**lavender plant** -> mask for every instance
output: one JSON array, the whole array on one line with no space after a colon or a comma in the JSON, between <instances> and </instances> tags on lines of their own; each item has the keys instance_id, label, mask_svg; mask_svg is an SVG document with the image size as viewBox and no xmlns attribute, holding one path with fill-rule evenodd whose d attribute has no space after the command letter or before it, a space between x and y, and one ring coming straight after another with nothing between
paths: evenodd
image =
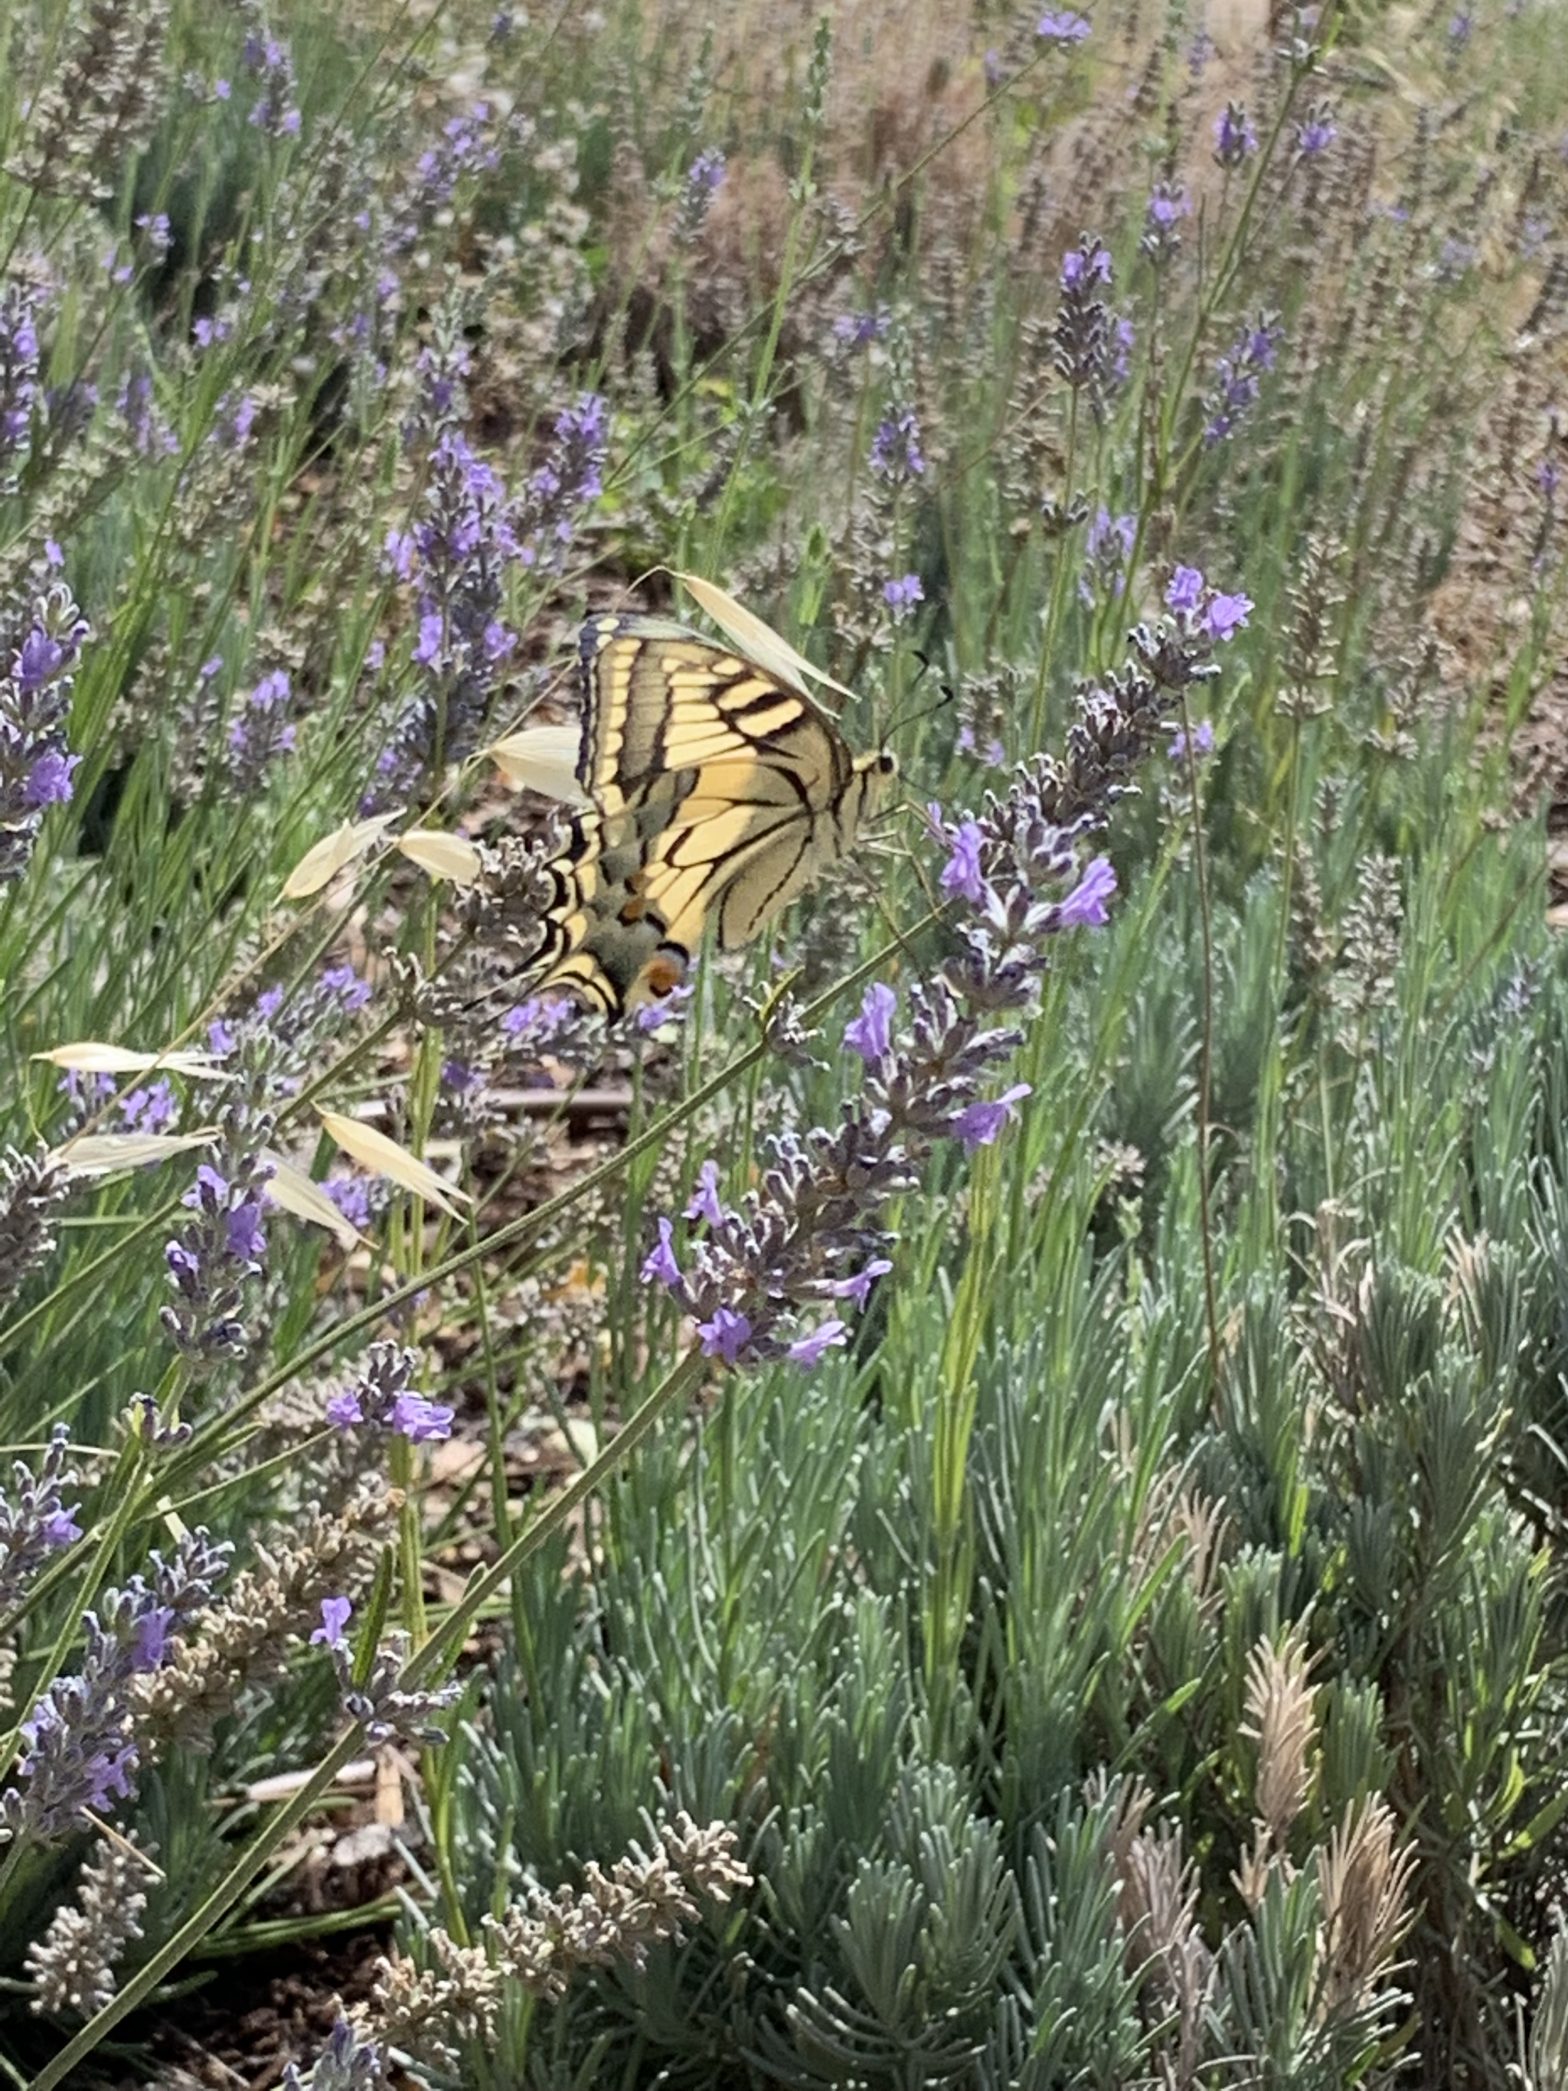
<instances>
[{"instance_id":1,"label":"lavender plant","mask_svg":"<svg viewBox=\"0 0 1568 2091\"><path fill-rule=\"evenodd\" d=\"M1246 20L1058 9L991 24L831 8L811 32L620 5L538 21L466 1L420 22L144 3L21 12L0 89L1 1035L6 1051L0 1179L1 2065L16 2082L179 2081L245 2067L294 2084L965 2086L1545 2083L1561 2045L1561 1367L1568 985L1543 908L1556 862L1524 800L1559 777L1563 53L1541 8L1379 20L1330 5ZM668 610L668 567L719 577L850 689L847 740L896 746L909 799L753 951L701 954L677 996L622 1028L505 986L535 934L566 816L495 786L482 751L523 718L571 732L571 629L586 609ZM264 1944L317 2031L198 1976Z\"/></svg>"}]
</instances>

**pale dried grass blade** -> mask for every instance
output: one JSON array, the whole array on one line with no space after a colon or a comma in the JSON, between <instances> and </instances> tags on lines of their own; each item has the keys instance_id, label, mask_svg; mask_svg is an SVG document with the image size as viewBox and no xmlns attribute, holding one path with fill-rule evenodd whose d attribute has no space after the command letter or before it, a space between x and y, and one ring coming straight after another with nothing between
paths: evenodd
<instances>
[{"instance_id":1,"label":"pale dried grass blade","mask_svg":"<svg viewBox=\"0 0 1568 2091\"><path fill-rule=\"evenodd\" d=\"M777 680L805 697L807 680L822 684L849 700L856 694L809 661L769 626L714 583L677 570L675 575L701 608L747 658Z\"/></svg>"},{"instance_id":2,"label":"pale dried grass blade","mask_svg":"<svg viewBox=\"0 0 1568 2091\"><path fill-rule=\"evenodd\" d=\"M345 822L311 847L299 861L284 884L281 897L292 900L309 898L324 889L340 871L368 851L398 816L389 812L356 822Z\"/></svg>"},{"instance_id":3,"label":"pale dried grass blade","mask_svg":"<svg viewBox=\"0 0 1568 2091\"><path fill-rule=\"evenodd\" d=\"M443 831L417 829L406 832L396 843L397 850L432 877L446 879L464 887L476 884L482 872L482 861L477 847L466 838Z\"/></svg>"},{"instance_id":4,"label":"pale dried grass blade","mask_svg":"<svg viewBox=\"0 0 1568 2091\"><path fill-rule=\"evenodd\" d=\"M79 1041L32 1054L32 1058L70 1071L100 1074L140 1073L155 1069L189 1076L206 1077L224 1076L228 1071L206 1051L170 1049L144 1052L96 1041Z\"/></svg>"},{"instance_id":5,"label":"pale dried grass blade","mask_svg":"<svg viewBox=\"0 0 1568 2091\"><path fill-rule=\"evenodd\" d=\"M382 1176L444 1210L455 1219L463 1216L457 1201L470 1202L465 1192L447 1183L435 1171L386 1134L346 1115L318 1107L317 1115L331 1138L352 1158L374 1174Z\"/></svg>"},{"instance_id":6,"label":"pale dried grass blade","mask_svg":"<svg viewBox=\"0 0 1568 2091\"><path fill-rule=\"evenodd\" d=\"M265 1157L273 1171L264 1188L267 1201L294 1216L327 1229L342 1248L352 1249L364 1238L327 1195L321 1186L299 1169L271 1151L267 1151Z\"/></svg>"},{"instance_id":7,"label":"pale dried grass blade","mask_svg":"<svg viewBox=\"0 0 1568 2091\"><path fill-rule=\"evenodd\" d=\"M183 1136L145 1133L82 1134L51 1151L50 1159L62 1165L72 1175L88 1177L99 1176L157 1163L195 1149L208 1147L218 1138L218 1128L211 1127Z\"/></svg>"},{"instance_id":8,"label":"pale dried grass blade","mask_svg":"<svg viewBox=\"0 0 1568 2091\"><path fill-rule=\"evenodd\" d=\"M592 804L575 775L581 731L574 725L541 725L527 728L498 740L486 751L498 767L507 785L514 789L528 789L556 802L582 807Z\"/></svg>"}]
</instances>

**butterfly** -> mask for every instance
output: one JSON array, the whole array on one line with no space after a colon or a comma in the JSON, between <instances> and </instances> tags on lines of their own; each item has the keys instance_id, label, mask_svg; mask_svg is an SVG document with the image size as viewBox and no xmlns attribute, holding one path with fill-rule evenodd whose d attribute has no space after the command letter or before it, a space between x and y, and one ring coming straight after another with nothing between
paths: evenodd
<instances>
[{"instance_id":1,"label":"butterfly","mask_svg":"<svg viewBox=\"0 0 1568 2091\"><path fill-rule=\"evenodd\" d=\"M548 867L553 886L538 945L523 968L526 987L566 989L611 1018L668 994L681 981L709 923L723 951L747 944L813 878L848 851L896 765L891 754L854 755L835 723L803 692L735 650L708 642L673 621L641 615L600 615L585 623L578 642L582 713L575 774L584 804L572 815L568 845Z\"/></svg>"}]
</instances>

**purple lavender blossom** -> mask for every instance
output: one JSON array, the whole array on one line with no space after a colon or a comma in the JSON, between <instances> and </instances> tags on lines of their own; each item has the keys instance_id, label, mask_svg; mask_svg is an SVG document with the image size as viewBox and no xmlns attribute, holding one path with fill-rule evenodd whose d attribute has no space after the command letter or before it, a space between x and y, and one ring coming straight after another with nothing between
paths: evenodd
<instances>
[{"instance_id":1,"label":"purple lavender blossom","mask_svg":"<svg viewBox=\"0 0 1568 2091\"><path fill-rule=\"evenodd\" d=\"M1131 360L1136 344L1136 330L1133 322L1125 316L1119 316L1114 319L1111 336L1109 365L1106 374L1106 387L1114 393L1127 383L1131 370Z\"/></svg>"},{"instance_id":2,"label":"purple lavender blossom","mask_svg":"<svg viewBox=\"0 0 1568 2091\"><path fill-rule=\"evenodd\" d=\"M1298 152L1305 158L1316 158L1321 156L1337 138L1338 127L1331 111L1326 105L1321 105L1295 126L1295 140Z\"/></svg>"},{"instance_id":3,"label":"purple lavender blossom","mask_svg":"<svg viewBox=\"0 0 1568 2091\"><path fill-rule=\"evenodd\" d=\"M381 2045L360 2035L346 2019L338 2018L328 2042L306 2075L291 2063L280 2080L280 2091L380 2091L388 2077L388 2061Z\"/></svg>"},{"instance_id":4,"label":"purple lavender blossom","mask_svg":"<svg viewBox=\"0 0 1568 2091\"><path fill-rule=\"evenodd\" d=\"M0 638L0 657L10 663L0 680L0 881L21 876L29 861L47 809L72 798L74 772L81 758L70 754L66 734L73 666L90 630L64 583L55 584L33 602L29 616Z\"/></svg>"},{"instance_id":5,"label":"purple lavender blossom","mask_svg":"<svg viewBox=\"0 0 1568 2091\"><path fill-rule=\"evenodd\" d=\"M309 1635L309 1644L336 1647L343 1641L347 1624L353 1609L351 1601L344 1595L324 1598L320 1605L321 1624Z\"/></svg>"},{"instance_id":6,"label":"purple lavender blossom","mask_svg":"<svg viewBox=\"0 0 1568 2091\"><path fill-rule=\"evenodd\" d=\"M870 467L880 478L894 485L909 482L922 476L926 468L918 421L913 409L905 405L894 405L884 416L873 436L870 453Z\"/></svg>"},{"instance_id":7,"label":"purple lavender blossom","mask_svg":"<svg viewBox=\"0 0 1568 2091\"><path fill-rule=\"evenodd\" d=\"M1112 314L1097 292L1113 283L1110 252L1092 235L1084 235L1076 247L1067 250L1060 267L1061 298L1053 331L1053 360L1056 368L1072 388L1086 392L1095 403L1109 376L1112 357Z\"/></svg>"},{"instance_id":8,"label":"purple lavender blossom","mask_svg":"<svg viewBox=\"0 0 1568 2091\"><path fill-rule=\"evenodd\" d=\"M1243 594L1227 594L1213 592L1206 608L1206 627L1209 638L1220 643L1226 642L1245 626L1253 604L1251 599Z\"/></svg>"},{"instance_id":9,"label":"purple lavender blossom","mask_svg":"<svg viewBox=\"0 0 1568 2091\"><path fill-rule=\"evenodd\" d=\"M401 1435L413 1443L437 1442L449 1438L455 1412L450 1406L436 1403L415 1391L411 1383L418 1367L417 1353L387 1341L371 1343L352 1381L329 1397L325 1410L328 1421L338 1429L364 1428L376 1435Z\"/></svg>"},{"instance_id":10,"label":"purple lavender blossom","mask_svg":"<svg viewBox=\"0 0 1568 2091\"><path fill-rule=\"evenodd\" d=\"M869 1064L875 1064L889 1052L891 1044L891 1023L897 1000L894 990L882 983L874 983L866 989L860 1015L845 1026L844 1044Z\"/></svg>"},{"instance_id":11,"label":"purple lavender blossom","mask_svg":"<svg viewBox=\"0 0 1568 2091\"><path fill-rule=\"evenodd\" d=\"M167 213L160 212L155 214L145 213L138 214L133 221L135 229L142 233L149 256L153 261L160 261L166 257L172 247L172 233L170 220Z\"/></svg>"},{"instance_id":12,"label":"purple lavender blossom","mask_svg":"<svg viewBox=\"0 0 1568 2091\"><path fill-rule=\"evenodd\" d=\"M1104 856L1096 856L1086 868L1078 884L1057 909L1057 929L1098 928L1106 926L1109 920L1109 904L1117 889L1117 878L1114 868Z\"/></svg>"},{"instance_id":13,"label":"purple lavender blossom","mask_svg":"<svg viewBox=\"0 0 1568 2091\"><path fill-rule=\"evenodd\" d=\"M150 1133L164 1132L179 1118L179 1104L170 1081L166 1078L160 1078L151 1083L132 1090L120 1102L120 1117L128 1130Z\"/></svg>"},{"instance_id":14,"label":"purple lavender blossom","mask_svg":"<svg viewBox=\"0 0 1568 2091\"><path fill-rule=\"evenodd\" d=\"M1104 827L1140 759L1168 740L1168 723L1187 690L1213 677L1214 631L1235 619L1211 614L1222 599L1196 569L1183 569L1173 583L1177 619L1133 631L1134 661L1123 671L1083 690L1062 763L1040 757L1018 772L1005 797L990 794L964 837L960 871L949 884L970 912L956 923L960 948L935 977L913 983L902 1028L893 989L876 982L845 1033L845 1046L865 1063L860 1095L845 1102L838 1124L769 1139L761 1181L733 1208L701 1207L703 1228L675 1252L673 1220L663 1215L643 1275L665 1287L694 1325L703 1353L735 1367L786 1359L809 1366L839 1342L838 1313L823 1317L823 1302L863 1307L872 1284L890 1265L891 1238L882 1224L890 1203L914 1185L939 1142L956 1141L969 1152L1000 1138L1028 1087L995 1083L1024 1035L998 1016L1035 1005L1055 935L1105 924L1117 879L1106 857L1086 858L1086 842ZM932 831L951 853L960 830L936 812Z\"/></svg>"},{"instance_id":15,"label":"purple lavender blossom","mask_svg":"<svg viewBox=\"0 0 1568 2091\"><path fill-rule=\"evenodd\" d=\"M702 1163L699 1169L696 1188L691 1203L685 1208L683 1216L689 1220L700 1219L712 1225L721 1225L725 1216L725 1210L718 1195L719 1163L711 1158Z\"/></svg>"},{"instance_id":16,"label":"purple lavender blossom","mask_svg":"<svg viewBox=\"0 0 1568 2091\"><path fill-rule=\"evenodd\" d=\"M727 162L723 151L710 147L699 153L688 168L683 183L677 215L677 237L687 244L696 237L726 176Z\"/></svg>"},{"instance_id":17,"label":"purple lavender blossom","mask_svg":"<svg viewBox=\"0 0 1568 2091\"><path fill-rule=\"evenodd\" d=\"M1132 513L1113 515L1103 503L1097 509L1087 529L1085 540L1085 566L1079 582L1080 597L1087 606L1116 593L1125 579L1127 563L1132 554L1137 536L1137 516Z\"/></svg>"},{"instance_id":18,"label":"purple lavender blossom","mask_svg":"<svg viewBox=\"0 0 1568 2091\"><path fill-rule=\"evenodd\" d=\"M933 806L930 810L934 831L949 846L949 855L941 870L939 882L944 892L961 896L973 906L984 906L986 888L982 866L982 854L986 833L974 819L963 819L949 830L942 822L940 808Z\"/></svg>"},{"instance_id":19,"label":"purple lavender blossom","mask_svg":"<svg viewBox=\"0 0 1568 2091\"><path fill-rule=\"evenodd\" d=\"M891 324L891 314L888 307L881 306L865 312L840 314L834 321L832 331L834 341L846 347L857 348L867 346L886 337Z\"/></svg>"},{"instance_id":20,"label":"purple lavender blossom","mask_svg":"<svg viewBox=\"0 0 1568 2091\"><path fill-rule=\"evenodd\" d=\"M128 1688L134 1676L163 1667L179 1629L210 1602L233 1548L211 1542L203 1528L184 1536L169 1559L153 1552L149 1577L134 1576L124 1588L105 1591L99 1610L83 1616L85 1643L80 1671L54 1679L19 1730L23 1748L17 1762L17 1782L0 1793L0 1822L15 1837L46 1844L88 1826L88 1811L101 1815L134 1792L140 1753L132 1728Z\"/></svg>"},{"instance_id":21,"label":"purple lavender blossom","mask_svg":"<svg viewBox=\"0 0 1568 2091\"><path fill-rule=\"evenodd\" d=\"M41 353L38 326L40 299L37 290L12 280L0 292L0 493L14 491L17 483L15 471L8 469L9 461L20 456L28 448L34 413L40 402Z\"/></svg>"},{"instance_id":22,"label":"purple lavender blossom","mask_svg":"<svg viewBox=\"0 0 1568 2091\"><path fill-rule=\"evenodd\" d=\"M829 1317L806 1335L788 1344L785 1354L790 1361L808 1367L816 1365L830 1348L844 1346L848 1339L848 1326L838 1317Z\"/></svg>"},{"instance_id":23,"label":"purple lavender blossom","mask_svg":"<svg viewBox=\"0 0 1568 2091\"><path fill-rule=\"evenodd\" d=\"M244 700L227 733L229 780L244 794L253 790L268 767L278 759L296 750L296 730L288 715L292 701L290 677L285 670L276 669L263 676Z\"/></svg>"},{"instance_id":24,"label":"purple lavender blossom","mask_svg":"<svg viewBox=\"0 0 1568 2091\"><path fill-rule=\"evenodd\" d=\"M461 185L501 167L501 145L490 106L482 100L444 122L438 142L417 154L407 193L396 203L388 236L388 253L396 259L412 250L423 235L452 204Z\"/></svg>"},{"instance_id":25,"label":"purple lavender blossom","mask_svg":"<svg viewBox=\"0 0 1568 2091\"><path fill-rule=\"evenodd\" d=\"M602 475L609 441L609 413L606 401L598 394L583 393L574 405L562 410L554 422L554 442L546 462L529 480L519 521L524 565L558 566L572 540L581 511L598 499L603 490Z\"/></svg>"},{"instance_id":26,"label":"purple lavender blossom","mask_svg":"<svg viewBox=\"0 0 1568 2091\"><path fill-rule=\"evenodd\" d=\"M242 63L257 81L257 95L249 113L249 123L274 139L298 136L302 118L295 98L296 84L292 57L285 43L259 26L246 36L242 48ZM251 9L252 15L259 20L259 9Z\"/></svg>"},{"instance_id":27,"label":"purple lavender blossom","mask_svg":"<svg viewBox=\"0 0 1568 2091\"><path fill-rule=\"evenodd\" d=\"M894 625L906 622L913 614L915 607L924 600L923 584L918 574L910 573L897 578L888 579L883 585L882 594Z\"/></svg>"},{"instance_id":28,"label":"purple lavender blossom","mask_svg":"<svg viewBox=\"0 0 1568 2091\"><path fill-rule=\"evenodd\" d=\"M1191 201L1185 187L1169 181L1160 181L1151 193L1146 209L1146 224L1141 243L1144 251L1160 266L1177 254L1180 245L1178 229L1181 220L1192 213Z\"/></svg>"},{"instance_id":29,"label":"purple lavender blossom","mask_svg":"<svg viewBox=\"0 0 1568 2091\"><path fill-rule=\"evenodd\" d=\"M372 1180L364 1176L348 1172L328 1176L319 1187L349 1224L362 1234L369 1229L374 1215L374 1201Z\"/></svg>"},{"instance_id":30,"label":"purple lavender blossom","mask_svg":"<svg viewBox=\"0 0 1568 2091\"><path fill-rule=\"evenodd\" d=\"M690 1003L696 991L694 983L680 983L659 999L640 1008L634 1013L633 1022L635 1030L645 1036L669 1026L673 1028L683 1021Z\"/></svg>"},{"instance_id":31,"label":"purple lavender blossom","mask_svg":"<svg viewBox=\"0 0 1568 2091\"><path fill-rule=\"evenodd\" d=\"M165 1248L165 1262L175 1299L160 1310L164 1327L179 1350L192 1357L242 1356L248 1344L240 1311L252 1280L261 1275L266 1249L261 1192L272 1173L272 1164L255 1154L238 1163L232 1178L207 1163L198 1166L195 1184L180 1202L196 1216Z\"/></svg>"},{"instance_id":32,"label":"purple lavender blossom","mask_svg":"<svg viewBox=\"0 0 1568 2091\"><path fill-rule=\"evenodd\" d=\"M508 497L497 474L452 427L438 437L428 459L423 515L411 531L392 532L385 545L388 571L415 586L416 636L413 652L418 687L390 731L378 767L380 783L365 801L367 810L417 791L437 770L472 753L486 731L517 637L502 617L506 574L514 565L552 567L563 559L581 513L601 493L608 424L605 402L587 393L556 418L552 448L516 503Z\"/></svg>"},{"instance_id":33,"label":"purple lavender blossom","mask_svg":"<svg viewBox=\"0 0 1568 2091\"><path fill-rule=\"evenodd\" d=\"M658 1224L658 1238L641 1265L639 1275L643 1283L656 1283L672 1289L681 1284L681 1272L673 1251L673 1225L669 1217L661 1217Z\"/></svg>"},{"instance_id":34,"label":"purple lavender blossom","mask_svg":"<svg viewBox=\"0 0 1568 2091\"><path fill-rule=\"evenodd\" d=\"M1229 350L1219 358L1205 405L1204 441L1211 445L1228 437L1259 396L1261 376L1273 369L1282 332L1275 315L1262 314L1241 331Z\"/></svg>"},{"instance_id":35,"label":"purple lavender blossom","mask_svg":"<svg viewBox=\"0 0 1568 2091\"><path fill-rule=\"evenodd\" d=\"M718 1357L728 1364L736 1365L753 1335L753 1325L747 1315L720 1303L715 1309L711 1319L697 1322L697 1331L705 1355Z\"/></svg>"},{"instance_id":36,"label":"purple lavender blossom","mask_svg":"<svg viewBox=\"0 0 1568 2091\"><path fill-rule=\"evenodd\" d=\"M1063 291L1074 291L1097 282L1109 286L1113 280L1111 257L1108 250L1092 235L1085 235L1077 246L1068 250L1060 264L1060 284Z\"/></svg>"},{"instance_id":37,"label":"purple lavender blossom","mask_svg":"<svg viewBox=\"0 0 1568 2091\"><path fill-rule=\"evenodd\" d=\"M76 1521L78 1504L66 1505L65 1496L79 1485L79 1473L68 1464L70 1433L67 1425L57 1424L35 1472L20 1461L13 1463L11 1490L0 1490L0 1610L9 1613L50 1555L80 1539L83 1533Z\"/></svg>"},{"instance_id":38,"label":"purple lavender blossom","mask_svg":"<svg viewBox=\"0 0 1568 2091\"><path fill-rule=\"evenodd\" d=\"M1193 754L1201 759L1213 752L1215 744L1215 734L1212 722L1204 718L1196 724L1190 737L1184 729L1179 729L1173 734L1169 746L1169 757L1174 762L1184 761L1190 747Z\"/></svg>"},{"instance_id":39,"label":"purple lavender blossom","mask_svg":"<svg viewBox=\"0 0 1568 2091\"><path fill-rule=\"evenodd\" d=\"M966 1153L973 1154L978 1147L993 1144L1009 1120L1017 1103L1032 1093L1030 1084L1013 1084L999 1098L971 1103L956 1114L951 1125L952 1134L959 1139Z\"/></svg>"},{"instance_id":40,"label":"purple lavender blossom","mask_svg":"<svg viewBox=\"0 0 1568 2091\"><path fill-rule=\"evenodd\" d=\"M450 1437L455 1411L451 1406L437 1403L421 1395L406 1393L395 1399L387 1426L391 1433L404 1436L414 1443L443 1441Z\"/></svg>"},{"instance_id":41,"label":"purple lavender blossom","mask_svg":"<svg viewBox=\"0 0 1568 2091\"><path fill-rule=\"evenodd\" d=\"M1232 171L1258 150L1258 138L1253 124L1244 107L1234 102L1229 102L1214 122L1214 157L1220 166Z\"/></svg>"},{"instance_id":42,"label":"purple lavender blossom","mask_svg":"<svg viewBox=\"0 0 1568 2091\"><path fill-rule=\"evenodd\" d=\"M1083 14L1073 10L1056 10L1047 12L1040 17L1036 26L1036 34L1042 41L1069 44L1081 42L1091 34L1091 24Z\"/></svg>"}]
</instances>

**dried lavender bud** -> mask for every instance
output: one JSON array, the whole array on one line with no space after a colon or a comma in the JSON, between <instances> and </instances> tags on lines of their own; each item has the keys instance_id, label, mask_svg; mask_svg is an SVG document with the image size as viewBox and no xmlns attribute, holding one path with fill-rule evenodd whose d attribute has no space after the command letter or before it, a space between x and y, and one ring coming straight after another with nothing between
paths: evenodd
<instances>
[{"instance_id":1,"label":"dried lavender bud","mask_svg":"<svg viewBox=\"0 0 1568 2091\"><path fill-rule=\"evenodd\" d=\"M394 1529L402 1497L375 1476L365 1476L335 1510L309 1509L289 1530L256 1544L257 1565L237 1574L207 1608L200 1610L159 1669L137 1675L127 1691L132 1720L144 1753L204 1746L217 1722L232 1712L244 1690L266 1688L287 1673L299 1640L307 1636L334 1592L369 1586L381 1548ZM328 1493L339 1484L328 1462L322 1479Z\"/></svg>"},{"instance_id":2,"label":"dried lavender bud","mask_svg":"<svg viewBox=\"0 0 1568 2091\"><path fill-rule=\"evenodd\" d=\"M192 1615L210 1602L216 1584L226 1571L232 1546L210 1542L204 1528L184 1537L169 1560L154 1552L150 1579L136 1575L124 1588L106 1591L99 1610L84 1615L85 1647L81 1671L54 1679L19 1729L23 1748L16 1765L19 1782L0 1792L0 1823L11 1837L50 1843L85 1826L91 1813L101 1814L132 1794L142 1748L131 1716L130 1685L139 1673L157 1671L168 1659L173 1638Z\"/></svg>"},{"instance_id":3,"label":"dried lavender bud","mask_svg":"<svg viewBox=\"0 0 1568 2091\"><path fill-rule=\"evenodd\" d=\"M6 170L32 189L92 203L114 195L125 163L149 141L161 112L165 82L163 59L170 11L167 0L137 0L134 6L118 0L93 0L71 25L55 54L56 73L32 96L20 149Z\"/></svg>"},{"instance_id":4,"label":"dried lavender bud","mask_svg":"<svg viewBox=\"0 0 1568 2091\"><path fill-rule=\"evenodd\" d=\"M57 1242L51 1218L72 1188L67 1170L43 1149L27 1157L12 1147L0 1154L0 1307L14 1299L33 1270L52 1252Z\"/></svg>"},{"instance_id":5,"label":"dried lavender bud","mask_svg":"<svg viewBox=\"0 0 1568 2091\"><path fill-rule=\"evenodd\" d=\"M49 1555L82 1537L75 1519L78 1505L65 1506L64 1495L79 1487L80 1474L66 1463L70 1434L65 1424L56 1425L35 1474L21 1460L13 1463L11 1491L0 1490L0 1611L10 1611Z\"/></svg>"},{"instance_id":6,"label":"dried lavender bud","mask_svg":"<svg viewBox=\"0 0 1568 2091\"><path fill-rule=\"evenodd\" d=\"M66 736L72 669L90 629L64 584L56 584L35 600L25 620L5 632L3 656L9 664L0 679L0 880L18 878L26 869L47 809L72 798L74 772L81 758L70 753Z\"/></svg>"},{"instance_id":7,"label":"dried lavender bud","mask_svg":"<svg viewBox=\"0 0 1568 2091\"><path fill-rule=\"evenodd\" d=\"M42 2016L73 2012L86 2018L107 2005L116 1993L115 1970L128 1945L143 1935L141 1920L146 1907L150 1855L119 1836L99 1838L94 1856L85 1861L79 1876L76 1906L60 1905L42 1938L29 1945L24 1964L36 1987L31 2009Z\"/></svg>"},{"instance_id":8,"label":"dried lavender bud","mask_svg":"<svg viewBox=\"0 0 1568 2091\"><path fill-rule=\"evenodd\" d=\"M461 1946L438 1926L426 1935L434 1966L422 1973L411 1961L381 1962L366 2017L370 2029L388 2044L440 2068L451 2069L463 2044L493 2046L508 1984L550 2001L562 1999L578 1971L621 1963L643 1968L651 1945L677 1936L701 1916L701 1898L722 1905L752 1885L751 1871L735 1857L736 1834L719 1822L700 1829L686 1814L660 1827L651 1856L634 1849L607 1872L590 1860L581 1890L533 1888L500 1918L487 1918L481 1946Z\"/></svg>"}]
</instances>

